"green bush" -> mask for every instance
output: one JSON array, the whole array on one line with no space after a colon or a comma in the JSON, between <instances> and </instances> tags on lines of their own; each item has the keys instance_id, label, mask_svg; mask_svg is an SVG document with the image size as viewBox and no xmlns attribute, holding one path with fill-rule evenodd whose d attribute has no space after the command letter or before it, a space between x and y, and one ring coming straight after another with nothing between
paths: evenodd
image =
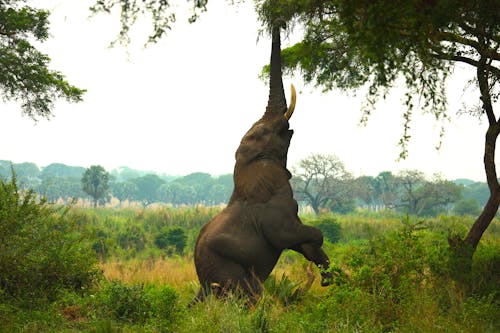
<instances>
[{"instance_id":1,"label":"green bush","mask_svg":"<svg viewBox=\"0 0 500 333\"><path fill-rule=\"evenodd\" d=\"M183 228L179 227L173 227L169 228L165 227L155 236L155 244L158 248L162 249L166 249L170 247L175 250L175 253L182 254L186 245L187 241L187 237L185 232Z\"/></svg>"},{"instance_id":2,"label":"green bush","mask_svg":"<svg viewBox=\"0 0 500 333\"><path fill-rule=\"evenodd\" d=\"M342 237L341 232L341 227L339 223L335 220L335 218L328 217L324 217L319 220L320 221L316 223L316 227L318 227L322 232L326 240L327 240L332 243L336 243L340 241Z\"/></svg>"},{"instance_id":3,"label":"green bush","mask_svg":"<svg viewBox=\"0 0 500 333\"><path fill-rule=\"evenodd\" d=\"M481 212L481 207L479 203L476 199L470 198L468 199L463 199L456 202L454 207L453 209L453 213L457 215L469 215L476 216L480 214Z\"/></svg>"},{"instance_id":4,"label":"green bush","mask_svg":"<svg viewBox=\"0 0 500 333\"><path fill-rule=\"evenodd\" d=\"M85 229L78 226L66 215L67 211L59 211L53 206L46 203L45 199L39 199L32 190L20 190L17 185L15 174L9 182L0 180L0 295L30 299L45 298L53 299L59 289L82 291L92 286L99 275L95 256L91 249Z\"/></svg>"},{"instance_id":5,"label":"green bush","mask_svg":"<svg viewBox=\"0 0 500 333\"><path fill-rule=\"evenodd\" d=\"M101 289L97 295L97 310L99 315L104 318L112 318L116 320L138 324L142 324L150 320L153 320L163 325L169 325L174 324L176 320L180 318L180 308L178 304L178 295L175 290L167 286L159 286L153 285L145 286L142 284L127 285L120 281L110 281Z\"/></svg>"}]
</instances>

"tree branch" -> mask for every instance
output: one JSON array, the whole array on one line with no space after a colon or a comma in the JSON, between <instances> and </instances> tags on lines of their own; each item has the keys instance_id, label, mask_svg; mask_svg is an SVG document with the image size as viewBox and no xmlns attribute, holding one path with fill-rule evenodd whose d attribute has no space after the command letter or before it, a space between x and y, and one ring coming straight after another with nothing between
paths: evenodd
<instances>
[{"instance_id":1,"label":"tree branch","mask_svg":"<svg viewBox=\"0 0 500 333\"><path fill-rule=\"evenodd\" d=\"M481 43L450 32L439 31L435 33L435 37L440 41L446 41L460 44L469 46L477 50L477 51L481 56L485 56L494 60L500 60L500 54L494 50L489 48Z\"/></svg>"},{"instance_id":2,"label":"tree branch","mask_svg":"<svg viewBox=\"0 0 500 333\"><path fill-rule=\"evenodd\" d=\"M436 53L432 56L434 56L439 59L443 60L447 60L461 62L468 64L474 67L478 68L480 65L479 61L469 58L462 56L448 54L440 52L434 50ZM493 75L499 79L500 79L500 69L495 67L490 64L486 64L484 68L493 74Z\"/></svg>"}]
</instances>

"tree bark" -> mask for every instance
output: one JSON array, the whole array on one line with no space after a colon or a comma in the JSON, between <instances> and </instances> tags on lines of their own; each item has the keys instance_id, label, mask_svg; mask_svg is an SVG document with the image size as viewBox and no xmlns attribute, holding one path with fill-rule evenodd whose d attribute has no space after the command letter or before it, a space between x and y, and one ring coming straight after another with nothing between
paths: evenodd
<instances>
[{"instance_id":1,"label":"tree bark","mask_svg":"<svg viewBox=\"0 0 500 333\"><path fill-rule=\"evenodd\" d=\"M494 124L490 124L486 135L485 144L484 162L488 185L490 192L490 196L480 215L474 223L465 239L465 243L472 247L473 251L475 250L483 234L490 224L497 212L500 204L500 186L497 177L495 162L495 151L496 141L500 133L500 125L498 122Z\"/></svg>"},{"instance_id":2,"label":"tree bark","mask_svg":"<svg viewBox=\"0 0 500 333\"><path fill-rule=\"evenodd\" d=\"M484 164L488 187L490 192L490 196L480 215L475 221L464 240L456 239L449 239L449 244L456 254L467 257L470 262L475 251L483 234L491 223L497 212L500 204L500 186L497 175L495 163L495 158L496 142L500 132L500 119L497 120L492 106L488 76L488 70L489 66L487 58L481 58L477 70L477 77L483 105L483 109L488 119L489 125L485 138Z\"/></svg>"}]
</instances>

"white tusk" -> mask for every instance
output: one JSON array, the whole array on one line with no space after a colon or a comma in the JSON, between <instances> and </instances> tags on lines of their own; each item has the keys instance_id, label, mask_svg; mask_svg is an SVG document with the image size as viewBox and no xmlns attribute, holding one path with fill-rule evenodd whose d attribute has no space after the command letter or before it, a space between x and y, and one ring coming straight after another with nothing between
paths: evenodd
<instances>
[{"instance_id":1,"label":"white tusk","mask_svg":"<svg viewBox=\"0 0 500 333\"><path fill-rule=\"evenodd\" d=\"M289 106L288 109L284 115L284 117L288 120L290 119L294 111L296 102L296 91L293 84L291 84L291 101Z\"/></svg>"}]
</instances>

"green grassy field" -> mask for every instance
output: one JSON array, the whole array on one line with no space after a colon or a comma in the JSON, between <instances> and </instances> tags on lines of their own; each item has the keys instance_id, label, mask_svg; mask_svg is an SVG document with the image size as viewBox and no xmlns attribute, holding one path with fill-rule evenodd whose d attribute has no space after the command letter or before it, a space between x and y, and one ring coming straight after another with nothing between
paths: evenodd
<instances>
[{"instance_id":1,"label":"green grassy field","mask_svg":"<svg viewBox=\"0 0 500 333\"><path fill-rule=\"evenodd\" d=\"M2 231L4 244L0 269L12 271L8 274L3 272L0 288L0 332L313 332L500 332L500 222L497 218L485 234L475 254L471 272L463 272L448 249L447 238L450 234L464 234L473 221L471 217L444 216L437 218L415 220L388 212L345 215L303 216L303 222L323 228L326 240L325 249L332 260L336 283L326 288L319 286L319 271L315 270L316 280L307 292L296 292L307 280L305 259L290 250L284 253L272 275L264 285L265 291L260 301L253 306L233 295L224 300L211 299L190 308L186 307L199 287L196 277L192 255L196 235L203 224L221 209L198 207L174 208L165 207L153 209L60 209L50 212L50 223L34 231L28 227L34 220L26 219L26 225ZM184 251L176 251L173 247L159 248L155 242L157 236L170 228L181 228L186 236ZM29 241L40 237L33 246ZM34 250L43 245L44 252ZM43 274L53 274L47 280Z\"/></svg>"}]
</instances>

